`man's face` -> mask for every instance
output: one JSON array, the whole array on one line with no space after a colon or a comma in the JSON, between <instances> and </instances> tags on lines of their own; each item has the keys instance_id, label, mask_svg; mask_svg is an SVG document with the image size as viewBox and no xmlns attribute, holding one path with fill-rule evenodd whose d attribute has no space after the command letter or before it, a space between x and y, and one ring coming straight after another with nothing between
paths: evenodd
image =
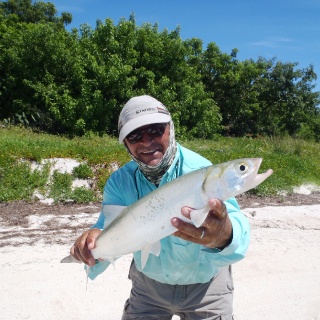
<instances>
[{"instance_id":1,"label":"man's face","mask_svg":"<svg viewBox=\"0 0 320 320\"><path fill-rule=\"evenodd\" d=\"M144 163L150 166L156 166L162 159L169 145L170 135L170 124L151 124L139 128L130 133L124 140L126 145L133 156Z\"/></svg>"}]
</instances>

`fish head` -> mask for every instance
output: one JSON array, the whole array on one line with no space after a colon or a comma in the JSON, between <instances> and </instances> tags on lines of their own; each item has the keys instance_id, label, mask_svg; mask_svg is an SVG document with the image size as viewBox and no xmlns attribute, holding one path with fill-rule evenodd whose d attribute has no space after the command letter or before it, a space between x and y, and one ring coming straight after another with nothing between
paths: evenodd
<instances>
[{"instance_id":1,"label":"fish head","mask_svg":"<svg viewBox=\"0 0 320 320\"><path fill-rule=\"evenodd\" d=\"M206 180L204 186L205 194L209 197L214 197L224 201L258 186L261 183L273 173L272 168L263 173L258 174L259 169L262 162L262 158L245 158L227 162L213 167Z\"/></svg>"}]
</instances>

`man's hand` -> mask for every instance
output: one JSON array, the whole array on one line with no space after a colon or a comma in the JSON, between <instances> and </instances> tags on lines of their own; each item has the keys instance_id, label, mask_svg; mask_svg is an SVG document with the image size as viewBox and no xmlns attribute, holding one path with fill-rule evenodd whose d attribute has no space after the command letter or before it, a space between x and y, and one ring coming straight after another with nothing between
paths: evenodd
<instances>
[{"instance_id":1,"label":"man's hand","mask_svg":"<svg viewBox=\"0 0 320 320\"><path fill-rule=\"evenodd\" d=\"M75 241L74 245L70 248L70 253L76 260L81 261L86 264L92 267L95 263L95 259L91 254L91 250L95 248L97 236L98 237L102 231L99 229L94 228L89 230L85 232Z\"/></svg>"},{"instance_id":2,"label":"man's hand","mask_svg":"<svg viewBox=\"0 0 320 320\"><path fill-rule=\"evenodd\" d=\"M225 204L221 201L217 199L210 199L209 202L210 210L208 213L207 217L201 226L197 229L193 224L183 221L178 218L172 218L171 222L174 227L178 229L173 235L181 238L185 240L200 244L212 248L223 248L230 244L232 240L232 224L228 215ZM189 219L190 219L190 212L194 209L187 207L182 207L181 211L182 215Z\"/></svg>"}]
</instances>

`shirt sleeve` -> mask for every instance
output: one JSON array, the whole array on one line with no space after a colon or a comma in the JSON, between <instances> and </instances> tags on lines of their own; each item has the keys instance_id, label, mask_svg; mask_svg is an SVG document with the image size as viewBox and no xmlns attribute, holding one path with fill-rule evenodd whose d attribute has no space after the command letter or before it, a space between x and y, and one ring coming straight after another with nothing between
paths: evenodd
<instances>
[{"instance_id":1,"label":"shirt sleeve","mask_svg":"<svg viewBox=\"0 0 320 320\"><path fill-rule=\"evenodd\" d=\"M117 174L112 174L105 184L103 194L102 209L98 218L95 224L90 228L97 228L102 230L106 225L106 223L111 222L118 213L120 213L119 210L115 210L117 214L113 214L112 210L108 210L109 205L115 206L119 206L124 207L125 205L121 196L124 193L116 186L121 186L121 183L115 183L119 179Z\"/></svg>"},{"instance_id":2,"label":"shirt sleeve","mask_svg":"<svg viewBox=\"0 0 320 320\"><path fill-rule=\"evenodd\" d=\"M107 181L104 188L102 205L102 209L99 216L97 222L90 228L97 228L102 230L109 223L124 209L123 202L121 198L121 192L117 188L117 184L114 182L118 179L116 174L112 174ZM105 261L99 261L93 266L89 268L88 272L88 276L92 281L99 275L105 271L109 266L111 262ZM115 208L118 207L118 209Z\"/></svg>"}]
</instances>

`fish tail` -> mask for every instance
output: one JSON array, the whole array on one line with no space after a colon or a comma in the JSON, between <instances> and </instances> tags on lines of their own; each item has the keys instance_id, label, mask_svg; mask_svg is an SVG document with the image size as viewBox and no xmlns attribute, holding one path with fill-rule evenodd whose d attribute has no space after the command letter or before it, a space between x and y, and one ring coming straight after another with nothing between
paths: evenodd
<instances>
[{"instance_id":1,"label":"fish tail","mask_svg":"<svg viewBox=\"0 0 320 320\"><path fill-rule=\"evenodd\" d=\"M82 263L82 262L74 258L74 257L70 255L68 256L67 256L60 261L60 263Z\"/></svg>"}]
</instances>

